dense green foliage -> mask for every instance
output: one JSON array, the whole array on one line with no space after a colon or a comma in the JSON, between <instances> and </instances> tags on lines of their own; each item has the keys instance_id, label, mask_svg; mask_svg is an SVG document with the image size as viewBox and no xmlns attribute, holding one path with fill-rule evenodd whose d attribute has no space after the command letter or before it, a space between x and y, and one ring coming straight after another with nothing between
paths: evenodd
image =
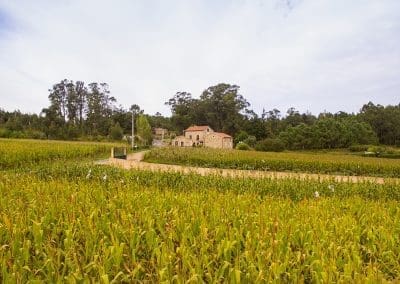
<instances>
[{"instance_id":1,"label":"dense green foliage","mask_svg":"<svg viewBox=\"0 0 400 284\"><path fill-rule=\"evenodd\" d=\"M240 93L237 85L220 84L207 88L197 100L188 92L179 92L167 102L172 111L171 124L170 128L174 128L179 132L191 125L210 125L214 130L225 132L233 136L235 143L244 142L254 148L249 141L244 141L247 137L254 136L258 141L268 138L280 139L285 145L285 149L318 149L343 148L355 144L375 144L379 143L394 145L400 145L400 105L384 107L370 103L364 105L359 114L351 114L340 112L334 114L328 113L321 113L317 117L309 113L300 114L295 108L289 108L284 116L279 110L264 111L260 116L250 109L250 105Z\"/></svg>"},{"instance_id":2,"label":"dense green foliage","mask_svg":"<svg viewBox=\"0 0 400 284\"><path fill-rule=\"evenodd\" d=\"M285 145L284 144L280 139L266 138L266 139L259 141L255 146L255 150L259 151L276 152L281 152L285 149Z\"/></svg>"},{"instance_id":3,"label":"dense green foliage","mask_svg":"<svg viewBox=\"0 0 400 284\"><path fill-rule=\"evenodd\" d=\"M123 137L123 130L118 122L115 125L110 128L110 136L112 140L117 140L117 141L122 139Z\"/></svg>"},{"instance_id":4,"label":"dense green foliage","mask_svg":"<svg viewBox=\"0 0 400 284\"><path fill-rule=\"evenodd\" d=\"M400 145L400 104L393 106L390 105L385 107L381 105L374 105L371 101L369 103L363 106L360 112L359 117L364 121L370 124L378 136L380 143L390 145Z\"/></svg>"},{"instance_id":5,"label":"dense green foliage","mask_svg":"<svg viewBox=\"0 0 400 284\"><path fill-rule=\"evenodd\" d=\"M0 109L0 137L11 138L102 140L119 138L121 132L127 135L131 134L131 121L133 112L136 122L141 114L145 116L151 128L159 127L168 129L174 135L178 135L190 125L209 125L216 131L228 133L234 137L235 144L241 141L254 148L256 143L265 139L278 139L284 144L286 149L311 149L342 148L357 144L371 144L400 145L400 105L388 106L375 105L370 102L362 107L358 114L350 114L340 111L334 114L325 112L315 116L309 112L301 113L291 106L284 115L277 109L262 112L260 116L252 110L249 103L241 93L239 86L223 83L208 87L196 99L189 92L179 92L166 102L172 113L172 117L166 117L158 113L154 115L145 114L136 103L128 109L116 105L116 100L112 95L106 83L91 83L87 85L81 81L71 81L66 79L54 85L49 91L50 105L42 110L41 114L24 114L18 111L10 112ZM116 127L119 123L121 128L117 135Z\"/></svg>"},{"instance_id":6,"label":"dense green foliage","mask_svg":"<svg viewBox=\"0 0 400 284\"><path fill-rule=\"evenodd\" d=\"M348 147L354 144L376 144L378 141L376 135L372 129L367 123L359 122L354 118L350 119L336 119L327 117L329 118L320 119L313 124L309 126L303 123L294 127L290 127L280 133L279 136L280 140L285 144L285 148L293 150L302 149L321 149L344 148Z\"/></svg>"},{"instance_id":7,"label":"dense green foliage","mask_svg":"<svg viewBox=\"0 0 400 284\"><path fill-rule=\"evenodd\" d=\"M240 142L236 144L235 149L238 150L242 150L246 151L251 150L251 148L247 143L243 142Z\"/></svg>"},{"instance_id":8,"label":"dense green foliage","mask_svg":"<svg viewBox=\"0 0 400 284\"><path fill-rule=\"evenodd\" d=\"M152 132L151 127L147 119L144 115L139 115L139 116L136 122L137 133L138 139L140 143L139 144L144 146L149 145L151 145L152 137Z\"/></svg>"},{"instance_id":9,"label":"dense green foliage","mask_svg":"<svg viewBox=\"0 0 400 284\"><path fill-rule=\"evenodd\" d=\"M58 151L63 158L50 164L43 154L36 165L30 165L28 170L15 167L0 173L0 282L30 282L35 281L54 282L158 282L167 281L188 282L374 282L395 281L400 279L400 214L398 185L389 182L382 185L368 183L354 184L291 179L287 180L228 178L214 176L182 175L178 173L155 173L139 171L128 171L73 162L79 157L69 155L79 147L85 152L86 144L59 143ZM47 143L32 143L30 149L17 147L14 154L21 156L31 153L42 153ZM15 141L9 144L2 144L2 149L12 151Z\"/></svg>"},{"instance_id":10,"label":"dense green foliage","mask_svg":"<svg viewBox=\"0 0 400 284\"><path fill-rule=\"evenodd\" d=\"M391 159L371 158L339 153L300 152L274 153L262 152L213 149L177 148L169 148L165 149L154 149L147 153L145 157L147 161L160 163L189 165L196 166L234 169L238 169L274 171L288 171L318 173L329 173L351 175L365 175L389 177L400 177L400 164L397 160Z\"/></svg>"}]
</instances>

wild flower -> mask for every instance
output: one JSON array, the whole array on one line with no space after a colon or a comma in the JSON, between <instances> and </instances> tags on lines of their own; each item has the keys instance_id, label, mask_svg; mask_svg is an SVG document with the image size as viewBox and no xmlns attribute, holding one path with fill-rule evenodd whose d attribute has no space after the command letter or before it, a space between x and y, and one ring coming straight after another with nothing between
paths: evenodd
<instances>
[{"instance_id":1,"label":"wild flower","mask_svg":"<svg viewBox=\"0 0 400 284\"><path fill-rule=\"evenodd\" d=\"M335 192L335 188L334 185L329 185L328 188L332 193Z\"/></svg>"},{"instance_id":2,"label":"wild flower","mask_svg":"<svg viewBox=\"0 0 400 284\"><path fill-rule=\"evenodd\" d=\"M106 181L107 179L107 175L105 173L103 176L103 181Z\"/></svg>"},{"instance_id":3,"label":"wild flower","mask_svg":"<svg viewBox=\"0 0 400 284\"><path fill-rule=\"evenodd\" d=\"M320 196L318 191L316 191L315 190L314 195L315 198L319 198Z\"/></svg>"},{"instance_id":4,"label":"wild flower","mask_svg":"<svg viewBox=\"0 0 400 284\"><path fill-rule=\"evenodd\" d=\"M86 174L86 179L89 179L91 177L91 173L92 171L90 168L87 175Z\"/></svg>"}]
</instances>

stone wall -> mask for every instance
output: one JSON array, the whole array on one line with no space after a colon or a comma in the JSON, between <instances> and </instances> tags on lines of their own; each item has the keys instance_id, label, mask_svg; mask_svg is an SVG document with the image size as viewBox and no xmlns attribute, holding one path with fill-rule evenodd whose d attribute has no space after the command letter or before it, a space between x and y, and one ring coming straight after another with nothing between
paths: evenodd
<instances>
[{"instance_id":1,"label":"stone wall","mask_svg":"<svg viewBox=\"0 0 400 284\"><path fill-rule=\"evenodd\" d=\"M232 137L224 137L216 133L210 133L206 135L205 136L205 147L215 148L219 148L232 149L233 147Z\"/></svg>"},{"instance_id":2,"label":"stone wall","mask_svg":"<svg viewBox=\"0 0 400 284\"><path fill-rule=\"evenodd\" d=\"M207 134L208 133L210 133L214 131L210 130L208 131L210 132L204 131L185 131L185 138L189 139L195 142L204 142L206 133Z\"/></svg>"},{"instance_id":3,"label":"stone wall","mask_svg":"<svg viewBox=\"0 0 400 284\"><path fill-rule=\"evenodd\" d=\"M181 147L191 147L193 145L193 141L190 140L183 136L179 136L172 140L172 146Z\"/></svg>"}]
</instances>

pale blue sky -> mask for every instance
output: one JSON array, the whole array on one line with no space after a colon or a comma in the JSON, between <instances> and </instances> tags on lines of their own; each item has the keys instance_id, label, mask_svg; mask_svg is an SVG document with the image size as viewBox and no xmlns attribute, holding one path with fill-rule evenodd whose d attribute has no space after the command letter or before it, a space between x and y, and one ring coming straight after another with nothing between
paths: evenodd
<instances>
[{"instance_id":1,"label":"pale blue sky","mask_svg":"<svg viewBox=\"0 0 400 284\"><path fill-rule=\"evenodd\" d=\"M72 0L56 1L0 0L0 107L9 110L18 109L29 112L38 112L48 104L47 90L54 83L66 78L76 80L107 82L113 94L124 107L137 103L148 113L170 113L164 103L178 91L190 91L196 98L206 87L222 82L238 84L254 110L278 108L283 112L293 106L301 111L321 112L325 110L335 112L341 110L355 113L367 101L383 104L400 104L400 0L225 0L221 1L203 0L161 0L125 1Z\"/></svg>"}]
</instances>

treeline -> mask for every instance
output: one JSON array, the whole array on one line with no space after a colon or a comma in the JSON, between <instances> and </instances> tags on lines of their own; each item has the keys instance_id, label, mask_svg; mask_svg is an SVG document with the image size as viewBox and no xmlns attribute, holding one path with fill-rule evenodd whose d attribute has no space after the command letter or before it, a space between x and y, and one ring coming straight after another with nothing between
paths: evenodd
<instances>
[{"instance_id":1,"label":"treeline","mask_svg":"<svg viewBox=\"0 0 400 284\"><path fill-rule=\"evenodd\" d=\"M284 115L277 109L265 110L259 115L250 109L250 105L247 101L239 92L239 86L226 84L220 84L207 88L197 99L187 92L179 92L166 103L172 110L171 127L180 132L191 124L210 125L214 130L225 132L235 137L235 144L242 142L246 145L262 150L281 149L313 149L342 148L357 144L371 144L400 145L400 104L395 106L382 106L371 103L365 104L357 114L352 113L338 112L333 114L325 112L315 116L310 113L300 113L294 108L290 108Z\"/></svg>"},{"instance_id":2,"label":"treeline","mask_svg":"<svg viewBox=\"0 0 400 284\"><path fill-rule=\"evenodd\" d=\"M19 111L9 112L0 109L0 137L48 139L75 140L79 139L84 140L121 140L124 134L129 133L131 125L132 110L135 114L136 125L138 129L138 141L146 140L143 143L148 143L151 139L151 127L147 119L138 105L132 105L129 110L117 105L116 99L110 95L109 86L105 83L91 83L87 85L82 81L73 81L65 79L55 85L49 90L49 106L43 109L39 115L35 114L24 114Z\"/></svg>"},{"instance_id":3,"label":"treeline","mask_svg":"<svg viewBox=\"0 0 400 284\"><path fill-rule=\"evenodd\" d=\"M118 140L130 134L132 113L134 111L139 143L151 143L151 128L158 127L166 128L177 135L191 125L210 125L214 130L228 133L235 138L235 144L239 143L260 149L278 148L289 149L309 149L342 148L357 144L371 144L400 145L400 105L390 106L376 105L370 102L362 107L358 114L341 112L333 113L324 112L316 116L310 113L301 113L294 108L290 108L284 113L277 109L265 110L259 115L250 108L250 103L241 95L239 86L227 84L220 84L206 88L198 98L194 98L190 92L179 92L166 102L172 113L171 117L166 117L158 113L154 115L145 114L138 105L132 105L127 109L117 104L117 100L112 96L107 83L94 83L86 84L82 81L73 81L65 79L55 85L48 91L49 105L39 114L25 114L18 111L10 112L0 109L0 137L36 138L47 139Z\"/></svg>"}]
</instances>

